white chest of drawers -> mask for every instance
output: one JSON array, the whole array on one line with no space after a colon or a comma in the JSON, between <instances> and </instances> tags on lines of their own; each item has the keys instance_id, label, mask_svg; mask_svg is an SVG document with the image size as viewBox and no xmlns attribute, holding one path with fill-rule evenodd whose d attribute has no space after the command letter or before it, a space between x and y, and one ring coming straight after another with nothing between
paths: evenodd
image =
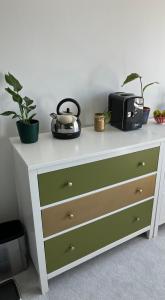
<instances>
[{"instance_id":1,"label":"white chest of drawers","mask_svg":"<svg viewBox=\"0 0 165 300\"><path fill-rule=\"evenodd\" d=\"M48 289L48 279L53 277L107 250L144 232L148 232L150 237L156 234L159 223L163 223L160 219L160 210L163 206L163 188L164 176L163 172L164 160L165 127L151 123L136 131L128 132L123 132L111 127L104 132L100 133L95 132L92 127L83 128L80 138L72 140L57 140L52 138L51 133L41 134L38 143L29 145L21 144L18 138L10 139L14 149L15 167L15 176L20 213L20 217L25 225L28 235L31 256L39 275L42 292L45 293Z\"/></svg>"}]
</instances>

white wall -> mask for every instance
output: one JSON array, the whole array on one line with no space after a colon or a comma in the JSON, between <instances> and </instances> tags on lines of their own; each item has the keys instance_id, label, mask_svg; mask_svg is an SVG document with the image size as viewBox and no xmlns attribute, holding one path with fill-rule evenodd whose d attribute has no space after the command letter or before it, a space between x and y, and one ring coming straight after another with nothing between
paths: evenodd
<instances>
[{"instance_id":1,"label":"white wall","mask_svg":"<svg viewBox=\"0 0 165 300\"><path fill-rule=\"evenodd\" d=\"M55 111L57 103L65 97L72 97L78 100L82 108L81 118L83 125L92 124L94 112L104 111L107 105L107 94L111 91L121 91L121 84L129 72L138 72L144 76L144 81L148 82L156 80L160 82L160 86L152 87L146 94L145 103L153 109L165 102L165 41L164 36L165 20L164 16L165 6L165 0L83 0L0 0L0 86L5 87L3 76L5 72L9 71L19 78L24 87L24 93L36 100L38 108L38 115L41 131L49 131L50 123L49 113ZM0 117L0 124L0 180L0 221L17 217L16 197L13 180L13 171L11 150L6 137L17 134L14 121ZM10 101L10 97L1 88L0 93L0 111L14 109L15 105ZM138 82L130 85L125 89L139 94Z\"/></svg>"}]
</instances>

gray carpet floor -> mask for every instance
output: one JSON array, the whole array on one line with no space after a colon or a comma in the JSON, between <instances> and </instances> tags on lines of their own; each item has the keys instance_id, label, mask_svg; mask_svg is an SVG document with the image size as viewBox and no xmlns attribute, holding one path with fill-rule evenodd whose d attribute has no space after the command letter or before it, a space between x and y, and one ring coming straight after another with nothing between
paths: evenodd
<instances>
[{"instance_id":1,"label":"gray carpet floor","mask_svg":"<svg viewBox=\"0 0 165 300\"><path fill-rule=\"evenodd\" d=\"M164 225L159 228L159 233L157 237L151 240L146 239L144 235L140 236L110 250L85 263L54 278L49 281L49 293L45 296L41 296L38 286L36 274L32 266L26 271L16 276L16 279L20 287L23 300L165 300L165 227Z\"/></svg>"}]
</instances>

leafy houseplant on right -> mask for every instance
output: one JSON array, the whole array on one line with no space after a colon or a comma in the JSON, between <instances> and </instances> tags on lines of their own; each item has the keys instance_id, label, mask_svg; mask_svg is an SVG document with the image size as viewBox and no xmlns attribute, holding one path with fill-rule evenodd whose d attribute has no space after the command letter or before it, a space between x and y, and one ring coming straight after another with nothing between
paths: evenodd
<instances>
[{"instance_id":1,"label":"leafy houseplant on right","mask_svg":"<svg viewBox=\"0 0 165 300\"><path fill-rule=\"evenodd\" d=\"M6 111L0 114L0 115L5 116L11 116L13 120L15 118L19 119L16 123L21 142L24 143L32 143L37 142L38 138L39 128L39 121L34 119L33 119L36 114L35 113L31 114L31 113L36 107L36 105L31 105L33 104L33 100L27 97L21 97L20 92L23 88L19 81L10 73L6 74L5 75L5 79L7 84L13 88L8 87L4 89L12 96L13 101L17 104L19 108L19 112L11 111Z\"/></svg>"},{"instance_id":2,"label":"leafy houseplant on right","mask_svg":"<svg viewBox=\"0 0 165 300\"><path fill-rule=\"evenodd\" d=\"M160 83L156 82L149 83L144 86L143 85L142 80L142 76L138 75L140 74L134 73L132 73L128 75L122 86L123 86L128 83L136 79L139 79L140 83L141 92L141 96L143 99L143 103L144 101L144 91L150 86L154 84L158 84ZM143 124L146 124L147 123L150 111L150 108L145 106L143 106Z\"/></svg>"}]
</instances>

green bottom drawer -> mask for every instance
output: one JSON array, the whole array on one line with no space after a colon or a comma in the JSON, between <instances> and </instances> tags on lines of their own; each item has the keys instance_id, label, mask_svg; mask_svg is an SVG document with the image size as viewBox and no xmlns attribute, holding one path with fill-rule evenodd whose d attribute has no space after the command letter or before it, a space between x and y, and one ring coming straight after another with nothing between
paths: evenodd
<instances>
[{"instance_id":1,"label":"green bottom drawer","mask_svg":"<svg viewBox=\"0 0 165 300\"><path fill-rule=\"evenodd\" d=\"M45 250L47 269L48 273L52 272L82 257L107 245L147 226L150 225L152 212L153 200L150 200L132 207L115 214L79 228L46 241L45 244Z\"/></svg>"}]
</instances>

